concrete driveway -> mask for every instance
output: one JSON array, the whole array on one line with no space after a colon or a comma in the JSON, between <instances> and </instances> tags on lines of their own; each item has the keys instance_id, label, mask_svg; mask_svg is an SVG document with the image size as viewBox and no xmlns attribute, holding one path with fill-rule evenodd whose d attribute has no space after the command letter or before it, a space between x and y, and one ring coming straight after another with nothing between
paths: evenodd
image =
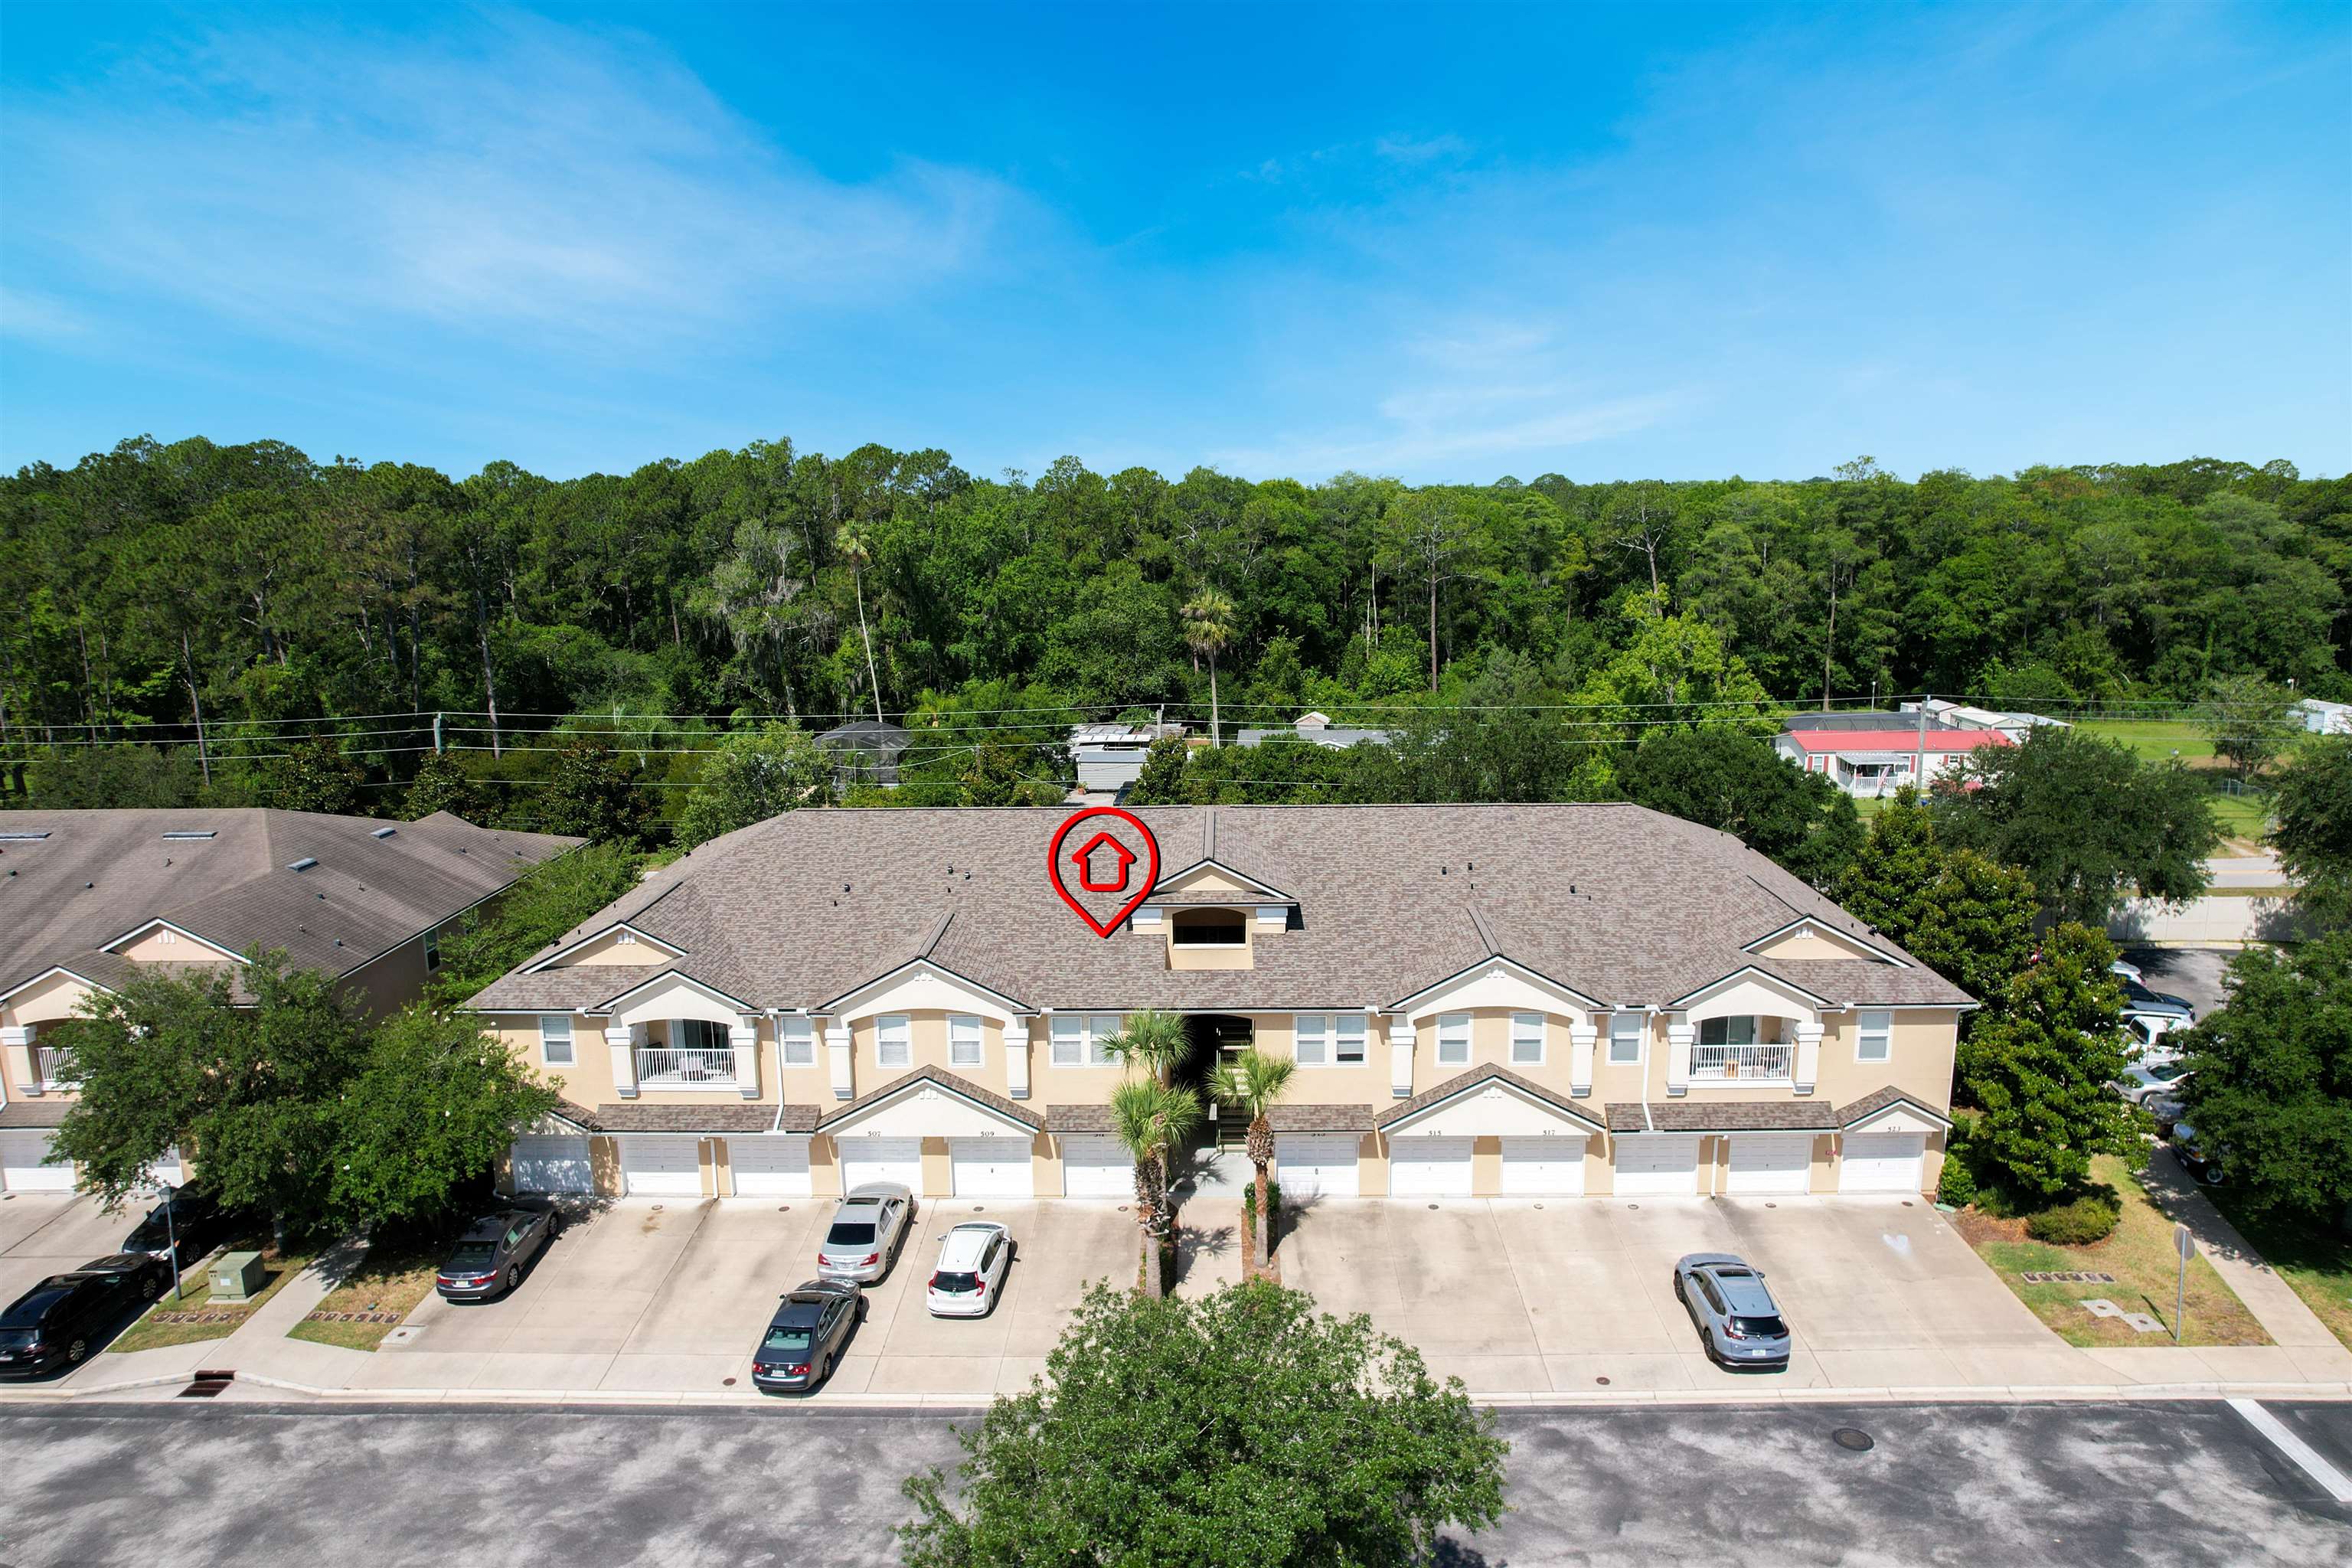
<instances>
[{"instance_id":1,"label":"concrete driveway","mask_svg":"<svg viewBox=\"0 0 2352 1568\"><path fill-rule=\"evenodd\" d=\"M1377 1326L1419 1345L1433 1372L1461 1376L1474 1392L1598 1393L1601 1389L1685 1390L1769 1380L1784 1386L1920 1387L2093 1382L2093 1373L1995 1279L1929 1204L1893 1199L1649 1198L1531 1200L1321 1200L1303 1209L1281 1248L1285 1283L1311 1291L1327 1311L1370 1313ZM1670 1285L1675 1259L1696 1250L1737 1253L1764 1270L1791 1325L1798 1347L1784 1374L1734 1374L1711 1365Z\"/></svg>"},{"instance_id":2,"label":"concrete driveway","mask_svg":"<svg viewBox=\"0 0 2352 1568\"><path fill-rule=\"evenodd\" d=\"M748 1390L751 1355L781 1293L814 1276L817 1242L833 1209L831 1199L624 1200L570 1225L508 1299L459 1307L428 1297L360 1373L361 1385L382 1388L722 1392ZM988 1393L1022 1386L1039 1369L1088 1280L1133 1271L1134 1220L1109 1205L929 1199L919 1205L915 1229L888 1277L867 1289L868 1315L826 1388L840 1393ZM1010 1226L1018 1252L997 1310L978 1321L933 1320L923 1307L923 1288L946 1228L978 1215Z\"/></svg>"},{"instance_id":3,"label":"concrete driveway","mask_svg":"<svg viewBox=\"0 0 2352 1568\"><path fill-rule=\"evenodd\" d=\"M79 1194L19 1194L0 1200L0 1307L12 1301L45 1276L79 1268L89 1260L117 1253L123 1239L151 1205L136 1203L111 1213L102 1210L94 1199Z\"/></svg>"}]
</instances>

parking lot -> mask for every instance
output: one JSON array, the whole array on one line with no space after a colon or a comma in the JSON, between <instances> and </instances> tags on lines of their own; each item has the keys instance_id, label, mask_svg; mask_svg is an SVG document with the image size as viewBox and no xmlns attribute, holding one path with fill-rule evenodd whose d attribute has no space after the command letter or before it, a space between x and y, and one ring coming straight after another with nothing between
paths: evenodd
<instances>
[{"instance_id":1,"label":"parking lot","mask_svg":"<svg viewBox=\"0 0 2352 1568\"><path fill-rule=\"evenodd\" d=\"M110 1215L89 1198L68 1194L25 1194L0 1199L0 1307L13 1300L43 1278L117 1252L122 1241L151 1205L138 1203Z\"/></svg>"}]
</instances>

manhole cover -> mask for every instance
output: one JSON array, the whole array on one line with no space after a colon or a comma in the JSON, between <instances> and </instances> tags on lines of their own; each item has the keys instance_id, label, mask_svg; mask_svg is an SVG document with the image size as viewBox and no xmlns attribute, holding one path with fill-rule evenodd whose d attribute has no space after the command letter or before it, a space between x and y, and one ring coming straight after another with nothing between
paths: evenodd
<instances>
[{"instance_id":1,"label":"manhole cover","mask_svg":"<svg viewBox=\"0 0 2352 1568\"><path fill-rule=\"evenodd\" d=\"M1848 1427L1839 1427L1832 1433L1832 1440L1841 1447L1855 1452L1867 1452L1874 1448L1874 1443L1870 1435L1857 1428Z\"/></svg>"},{"instance_id":2,"label":"manhole cover","mask_svg":"<svg viewBox=\"0 0 2352 1568\"><path fill-rule=\"evenodd\" d=\"M1437 1209L1439 1205L1433 1202L1425 1205L1428 1209L1433 1211Z\"/></svg>"},{"instance_id":3,"label":"manhole cover","mask_svg":"<svg viewBox=\"0 0 2352 1568\"><path fill-rule=\"evenodd\" d=\"M1533 1205L1533 1207L1538 1210L1542 1210L1546 1205L1539 1202Z\"/></svg>"},{"instance_id":4,"label":"manhole cover","mask_svg":"<svg viewBox=\"0 0 2352 1568\"><path fill-rule=\"evenodd\" d=\"M1632 1210L1638 1210L1641 1205L1637 1203L1628 1203L1627 1207Z\"/></svg>"},{"instance_id":5,"label":"manhole cover","mask_svg":"<svg viewBox=\"0 0 2352 1568\"><path fill-rule=\"evenodd\" d=\"M971 1212L978 1213L984 1212L984 1205L974 1205Z\"/></svg>"},{"instance_id":6,"label":"manhole cover","mask_svg":"<svg viewBox=\"0 0 2352 1568\"><path fill-rule=\"evenodd\" d=\"M1768 1201L1765 1206L1769 1209L1777 1208L1777 1204L1772 1202Z\"/></svg>"},{"instance_id":7,"label":"manhole cover","mask_svg":"<svg viewBox=\"0 0 2352 1568\"><path fill-rule=\"evenodd\" d=\"M731 1375L722 1380L722 1386L733 1387L736 1384L737 1379Z\"/></svg>"},{"instance_id":8,"label":"manhole cover","mask_svg":"<svg viewBox=\"0 0 2352 1568\"><path fill-rule=\"evenodd\" d=\"M1595 1377L1595 1384L1605 1386L1611 1384L1611 1379L1605 1375Z\"/></svg>"},{"instance_id":9,"label":"manhole cover","mask_svg":"<svg viewBox=\"0 0 2352 1568\"><path fill-rule=\"evenodd\" d=\"M786 1213L791 1212L791 1205L778 1205L778 1212Z\"/></svg>"}]
</instances>

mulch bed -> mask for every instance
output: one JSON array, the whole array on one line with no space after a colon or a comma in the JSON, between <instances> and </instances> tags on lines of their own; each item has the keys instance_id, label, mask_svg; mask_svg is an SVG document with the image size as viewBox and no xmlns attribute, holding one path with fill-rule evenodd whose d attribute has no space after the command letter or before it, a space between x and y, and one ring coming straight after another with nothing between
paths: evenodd
<instances>
[{"instance_id":1,"label":"mulch bed","mask_svg":"<svg viewBox=\"0 0 2352 1568\"><path fill-rule=\"evenodd\" d=\"M251 1308L231 1310L180 1311L157 1310L151 1315L151 1321L165 1324L213 1324L240 1321L250 1313Z\"/></svg>"},{"instance_id":2,"label":"mulch bed","mask_svg":"<svg viewBox=\"0 0 2352 1568\"><path fill-rule=\"evenodd\" d=\"M307 1321L328 1322L352 1322L396 1324L401 1321L404 1314L399 1312L381 1311L343 1311L314 1310L307 1315Z\"/></svg>"}]
</instances>

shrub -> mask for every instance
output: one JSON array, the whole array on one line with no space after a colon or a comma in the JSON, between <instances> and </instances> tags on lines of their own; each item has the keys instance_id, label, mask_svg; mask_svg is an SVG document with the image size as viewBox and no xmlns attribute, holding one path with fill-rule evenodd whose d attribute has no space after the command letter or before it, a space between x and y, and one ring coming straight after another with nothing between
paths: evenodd
<instances>
[{"instance_id":1,"label":"shrub","mask_svg":"<svg viewBox=\"0 0 2352 1568\"><path fill-rule=\"evenodd\" d=\"M2113 1199L2091 1193L2027 1216L2026 1230L2032 1238L2053 1246L2086 1246L2106 1239L2119 1222L2120 1207Z\"/></svg>"},{"instance_id":2,"label":"shrub","mask_svg":"<svg viewBox=\"0 0 2352 1568\"><path fill-rule=\"evenodd\" d=\"M1253 1177L1244 1184L1243 1208L1244 1215L1254 1221L1256 1209L1256 1193L1255 1178ZM1278 1217L1281 1208L1281 1194L1278 1181L1270 1179L1268 1183L1269 1209Z\"/></svg>"},{"instance_id":3,"label":"shrub","mask_svg":"<svg viewBox=\"0 0 2352 1568\"><path fill-rule=\"evenodd\" d=\"M1956 1208L1965 1207L1976 1201L1978 1194L1977 1182L1966 1161L1964 1149L1948 1150L1940 1172L1937 1197L1939 1202Z\"/></svg>"}]
</instances>

